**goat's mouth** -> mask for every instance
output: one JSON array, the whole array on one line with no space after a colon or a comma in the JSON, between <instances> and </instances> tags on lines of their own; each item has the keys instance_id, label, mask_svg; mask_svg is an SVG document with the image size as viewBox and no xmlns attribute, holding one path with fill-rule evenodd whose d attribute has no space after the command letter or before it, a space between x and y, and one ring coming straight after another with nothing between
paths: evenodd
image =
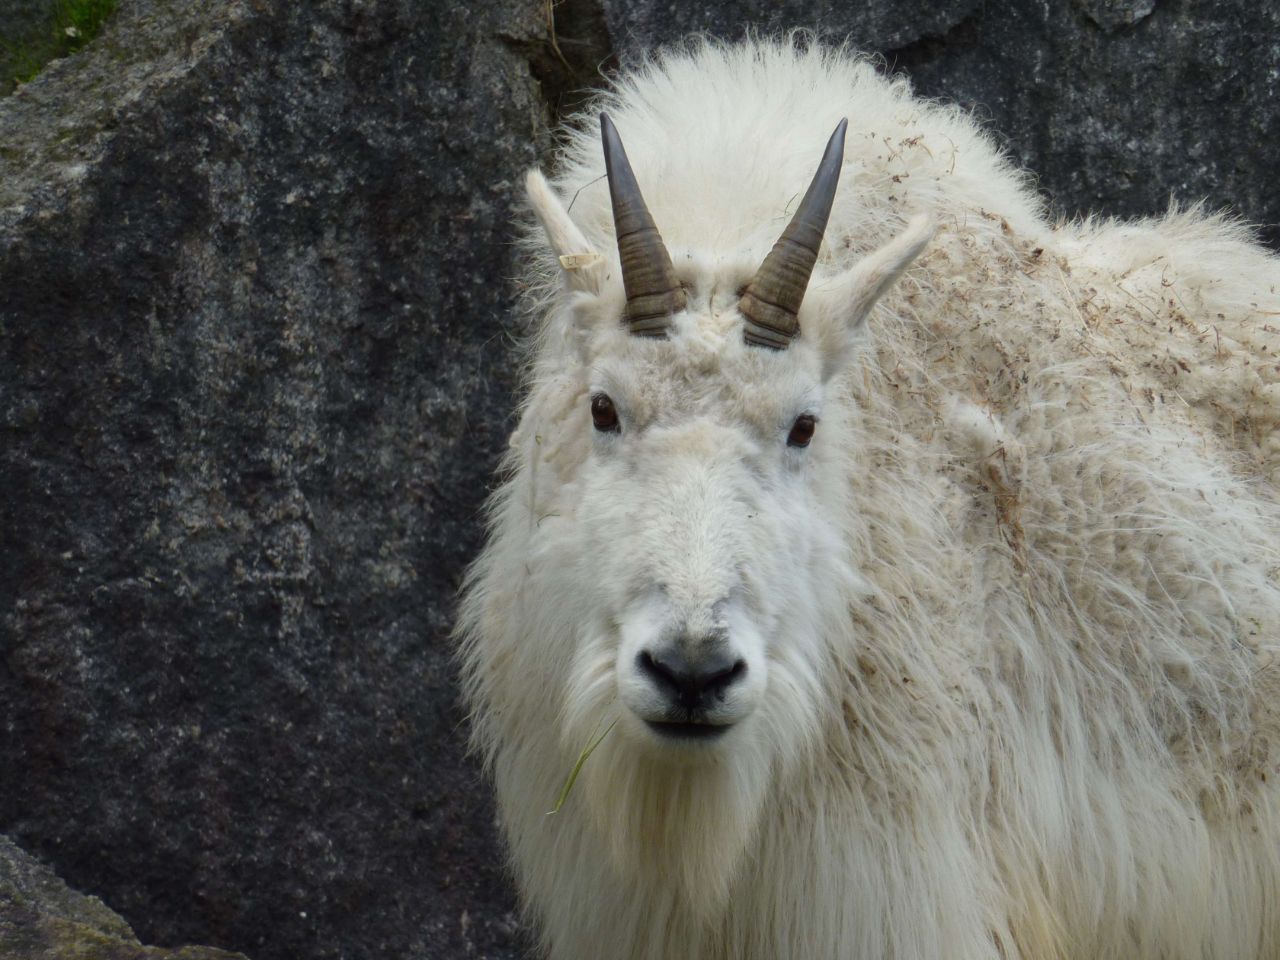
<instances>
[{"instance_id":1,"label":"goat's mouth","mask_svg":"<svg viewBox=\"0 0 1280 960\"><path fill-rule=\"evenodd\" d=\"M687 720L674 720L668 721L644 720L647 726L662 738L677 740L713 740L725 734L734 725L731 723L712 723L707 721Z\"/></svg>"}]
</instances>

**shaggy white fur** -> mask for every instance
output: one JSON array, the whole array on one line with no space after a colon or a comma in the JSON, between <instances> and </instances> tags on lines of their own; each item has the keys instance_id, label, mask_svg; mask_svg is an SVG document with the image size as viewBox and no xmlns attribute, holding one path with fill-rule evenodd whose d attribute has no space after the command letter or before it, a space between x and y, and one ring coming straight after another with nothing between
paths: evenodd
<instances>
[{"instance_id":1,"label":"shaggy white fur","mask_svg":"<svg viewBox=\"0 0 1280 960\"><path fill-rule=\"evenodd\" d=\"M1153 221L1049 224L1029 185L963 111L914 99L907 83L844 51L785 40L728 46L698 41L626 76L596 104L614 119L690 300L667 341L627 335L609 199L594 115L571 132L553 184L531 174L530 202L544 229L529 231L526 275L536 316L526 403L492 512L490 540L466 584L459 635L476 742L492 769L521 896L547 955L556 960L688 960L1280 958L1280 264L1233 222L1187 209ZM734 728L713 744L673 745L651 734L622 695L635 681L630 660L656 631L721 612L749 670ZM775 242L839 118L851 120L841 183L793 347L781 353L743 345L737 294ZM560 814L546 816L580 750L616 718ZM588 405L598 391L616 401L622 432L595 432ZM788 427L801 411L821 417L807 451L786 446ZM896 287L873 299L923 245L933 224L937 233ZM857 265L901 234L876 272Z\"/></svg>"}]
</instances>

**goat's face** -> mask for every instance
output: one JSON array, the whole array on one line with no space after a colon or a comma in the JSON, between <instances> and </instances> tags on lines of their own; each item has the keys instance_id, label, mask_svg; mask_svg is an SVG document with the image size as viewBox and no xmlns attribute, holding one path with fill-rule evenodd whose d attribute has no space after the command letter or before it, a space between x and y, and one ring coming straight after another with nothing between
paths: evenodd
<instances>
[{"instance_id":1,"label":"goat's face","mask_svg":"<svg viewBox=\"0 0 1280 960\"><path fill-rule=\"evenodd\" d=\"M629 336L612 317L594 339L582 382L586 388L575 423L590 436L590 452L582 466L576 519L595 573L583 589L594 594L613 664L617 698L626 709L629 729L649 743L684 750L721 745L749 718L764 696L776 663L809 663L806 651L779 647L783 642L803 644L815 545L824 541L825 524L813 496L814 454L820 445L823 392L820 359L814 349L764 350L744 344L732 285L722 295L690 289L688 309L674 318L666 340Z\"/></svg>"},{"instance_id":2,"label":"goat's face","mask_svg":"<svg viewBox=\"0 0 1280 960\"><path fill-rule=\"evenodd\" d=\"M764 260L733 261L690 250L677 271L647 210L612 123L601 119L619 255L615 272L591 247L538 173L528 179L531 200L572 291L568 335L578 343L577 409L564 426L584 435L573 483L571 571L581 644L570 670L567 720L570 736L581 739L617 703L624 734L663 756L700 757L748 737L757 743L795 742L796 706L819 695L819 592L825 576L845 566L834 519L823 512L842 507L823 486L824 385L844 366L858 327L875 301L921 250L933 231L923 220L851 269L829 280L806 301L803 337L799 310L817 256L841 165L844 125L832 137L812 185L779 243Z\"/></svg>"}]
</instances>

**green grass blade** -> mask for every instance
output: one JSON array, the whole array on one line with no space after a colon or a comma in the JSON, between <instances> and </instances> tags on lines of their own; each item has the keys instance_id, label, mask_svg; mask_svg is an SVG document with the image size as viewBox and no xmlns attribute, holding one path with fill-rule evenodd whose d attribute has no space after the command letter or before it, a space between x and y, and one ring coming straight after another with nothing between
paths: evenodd
<instances>
[{"instance_id":1,"label":"green grass blade","mask_svg":"<svg viewBox=\"0 0 1280 960\"><path fill-rule=\"evenodd\" d=\"M616 717L601 734L583 750L569 774L563 786L553 810L547 812L547 816L553 815L559 812L565 802L575 783L583 766L588 758L606 737L617 722Z\"/></svg>"}]
</instances>

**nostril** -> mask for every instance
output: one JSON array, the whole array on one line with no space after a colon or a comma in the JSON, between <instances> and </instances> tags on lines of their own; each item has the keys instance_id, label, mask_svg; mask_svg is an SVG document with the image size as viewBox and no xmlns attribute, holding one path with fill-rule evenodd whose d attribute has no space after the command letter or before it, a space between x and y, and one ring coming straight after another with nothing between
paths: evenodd
<instances>
[{"instance_id":1,"label":"nostril","mask_svg":"<svg viewBox=\"0 0 1280 960\"><path fill-rule=\"evenodd\" d=\"M674 666L654 657L647 651L643 651L638 656L637 661L640 671L650 678L659 688L664 688L678 694L681 689L680 675Z\"/></svg>"},{"instance_id":2,"label":"nostril","mask_svg":"<svg viewBox=\"0 0 1280 960\"><path fill-rule=\"evenodd\" d=\"M708 675L703 682L703 686L706 691L722 698L727 688L739 680L747 672L747 666L744 660L739 659L730 667Z\"/></svg>"},{"instance_id":3,"label":"nostril","mask_svg":"<svg viewBox=\"0 0 1280 960\"><path fill-rule=\"evenodd\" d=\"M657 656L643 650L637 657L637 667L654 685L687 709L700 709L706 706L706 700L712 697L723 700L726 690L746 674L747 666L744 660L738 659L726 666L726 658L719 658L709 663L692 666L676 651L665 651Z\"/></svg>"}]
</instances>

